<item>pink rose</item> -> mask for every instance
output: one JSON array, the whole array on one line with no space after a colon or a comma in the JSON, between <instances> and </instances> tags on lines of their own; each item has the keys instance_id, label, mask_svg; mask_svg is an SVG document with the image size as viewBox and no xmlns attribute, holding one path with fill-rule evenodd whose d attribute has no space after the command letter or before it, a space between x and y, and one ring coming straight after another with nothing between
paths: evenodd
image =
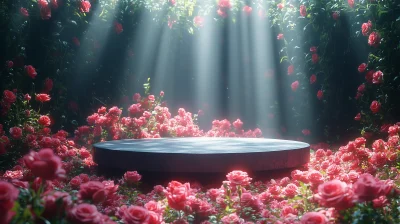
<instances>
[{"instance_id":1,"label":"pink rose","mask_svg":"<svg viewBox=\"0 0 400 224\"><path fill-rule=\"evenodd\" d=\"M300 221L301 224L323 224L328 223L328 219L327 218L324 214L317 212L306 212L302 217Z\"/></svg>"},{"instance_id":2,"label":"pink rose","mask_svg":"<svg viewBox=\"0 0 400 224\"><path fill-rule=\"evenodd\" d=\"M51 121L49 117L44 115L45 116L40 116L39 120L38 121L39 124L43 126L49 126L51 125Z\"/></svg>"},{"instance_id":3,"label":"pink rose","mask_svg":"<svg viewBox=\"0 0 400 224\"><path fill-rule=\"evenodd\" d=\"M302 17L306 17L307 15L306 7L304 5L300 5L300 9L299 12L300 10L300 14Z\"/></svg>"},{"instance_id":4,"label":"pink rose","mask_svg":"<svg viewBox=\"0 0 400 224\"><path fill-rule=\"evenodd\" d=\"M379 33L376 32L372 32L369 36L368 40L368 44L373 47L378 47L380 43L381 38L379 34Z\"/></svg>"},{"instance_id":5,"label":"pink rose","mask_svg":"<svg viewBox=\"0 0 400 224\"><path fill-rule=\"evenodd\" d=\"M299 86L299 81L296 81L292 83L291 86L292 91L296 91Z\"/></svg>"},{"instance_id":6,"label":"pink rose","mask_svg":"<svg viewBox=\"0 0 400 224\"><path fill-rule=\"evenodd\" d=\"M141 180L141 175L136 171L127 171L124 175L124 179L128 184L132 184L137 183Z\"/></svg>"},{"instance_id":7,"label":"pink rose","mask_svg":"<svg viewBox=\"0 0 400 224\"><path fill-rule=\"evenodd\" d=\"M352 193L346 183L338 180L332 180L319 185L318 190L318 192L315 196L321 205L328 207L333 207L339 210L341 209L345 209L351 207L352 203L351 201L352 197Z\"/></svg>"},{"instance_id":8,"label":"pink rose","mask_svg":"<svg viewBox=\"0 0 400 224\"><path fill-rule=\"evenodd\" d=\"M101 212L100 214L97 209L94 205L88 204L79 204L70 210L68 213L67 219L72 223L77 224L102 224L102 222L103 224Z\"/></svg>"},{"instance_id":9,"label":"pink rose","mask_svg":"<svg viewBox=\"0 0 400 224\"><path fill-rule=\"evenodd\" d=\"M166 192L168 203L168 205L172 208L176 210L183 210L186 204L186 200L189 195L190 187L189 183L182 184L182 183L175 181L171 181L168 185Z\"/></svg>"},{"instance_id":10,"label":"pink rose","mask_svg":"<svg viewBox=\"0 0 400 224\"><path fill-rule=\"evenodd\" d=\"M127 208L126 208L123 213L122 216L122 221L123 219L124 223L131 224L149 224L150 222L150 218L151 218L150 214L148 210L142 207L136 206L131 206Z\"/></svg>"},{"instance_id":11,"label":"pink rose","mask_svg":"<svg viewBox=\"0 0 400 224\"><path fill-rule=\"evenodd\" d=\"M368 66L366 63L363 63L358 66L358 71L361 73L363 73L366 69Z\"/></svg>"},{"instance_id":12,"label":"pink rose","mask_svg":"<svg viewBox=\"0 0 400 224\"><path fill-rule=\"evenodd\" d=\"M98 181L89 181L89 182L82 184L81 184L79 192L79 194L78 194L80 199L90 199L97 203L103 202L106 198L107 194L104 184Z\"/></svg>"},{"instance_id":13,"label":"pink rose","mask_svg":"<svg viewBox=\"0 0 400 224\"><path fill-rule=\"evenodd\" d=\"M381 190L384 186L384 183L374 177L370 174L368 173L361 174L359 178L353 185L354 194L359 202L370 201L371 201L379 196L380 196Z\"/></svg>"},{"instance_id":14,"label":"pink rose","mask_svg":"<svg viewBox=\"0 0 400 224\"><path fill-rule=\"evenodd\" d=\"M32 172L34 176L40 177L47 180L51 180L64 177L65 175L65 171L62 167L62 162L60 158L56 155L54 155L53 150L48 148L44 148L37 152L32 151L23 158L26 165Z\"/></svg>"},{"instance_id":15,"label":"pink rose","mask_svg":"<svg viewBox=\"0 0 400 224\"><path fill-rule=\"evenodd\" d=\"M84 13L88 13L89 12L91 7L91 3L88 1L84 0L80 2L80 6L79 7L80 11Z\"/></svg>"},{"instance_id":16,"label":"pink rose","mask_svg":"<svg viewBox=\"0 0 400 224\"><path fill-rule=\"evenodd\" d=\"M246 186L249 185L252 179L253 178L248 177L248 175L247 173L242 171L237 170L231 172L226 175L227 178L230 183L231 184L235 186L238 185L242 186Z\"/></svg>"}]
</instances>

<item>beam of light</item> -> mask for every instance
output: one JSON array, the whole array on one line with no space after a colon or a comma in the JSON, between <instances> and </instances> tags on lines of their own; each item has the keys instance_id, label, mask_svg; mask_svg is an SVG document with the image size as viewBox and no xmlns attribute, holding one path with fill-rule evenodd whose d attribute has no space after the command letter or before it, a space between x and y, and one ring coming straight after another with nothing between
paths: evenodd
<instances>
[{"instance_id":1,"label":"beam of light","mask_svg":"<svg viewBox=\"0 0 400 224\"><path fill-rule=\"evenodd\" d=\"M275 70L273 64L274 51L273 50L273 41L270 34L271 32L270 25L267 18L260 18L256 8L254 8L251 17L249 17L251 27L250 38L250 49L252 49L252 56L251 54L252 62L251 66L253 69L253 76L251 85L253 86L255 107L253 107L255 111L255 119L256 123L262 125L263 127L268 126L269 129L277 130L279 115L277 113L279 109L275 103L278 102L277 94L278 88L276 88L276 80L272 77L267 78L264 74L270 69ZM274 114L274 119L268 119L268 113L270 112ZM272 111L268 110L272 107L276 107Z\"/></svg>"},{"instance_id":2,"label":"beam of light","mask_svg":"<svg viewBox=\"0 0 400 224\"><path fill-rule=\"evenodd\" d=\"M205 111L205 118L218 118L219 116L217 109L220 108L219 102L220 94L219 88L221 88L220 84L219 86L220 80L221 65L222 61L221 58L220 29L218 25L215 21L209 20L211 21L206 21L205 25L198 32L195 42L193 59L194 63L194 74L196 85L195 90L195 100L200 108Z\"/></svg>"},{"instance_id":3,"label":"beam of light","mask_svg":"<svg viewBox=\"0 0 400 224\"><path fill-rule=\"evenodd\" d=\"M160 35L161 31L158 26L152 25L155 24L150 13L145 13L140 16L144 17L140 20L142 20L135 29L134 36L130 45L131 45L135 52L134 60L127 66L132 69L133 73L130 80L128 81L132 88L136 92L140 92L143 88L143 81L146 81L148 77L150 77L153 71L154 66L154 55L158 48L158 42L160 39Z\"/></svg>"},{"instance_id":4,"label":"beam of light","mask_svg":"<svg viewBox=\"0 0 400 224\"><path fill-rule=\"evenodd\" d=\"M88 22L90 24L86 32L86 37L82 36L80 41L81 45L78 50L76 59L77 63L77 72L81 75L76 76L74 81L76 85L81 86L89 85L86 82L90 81L94 76L88 72L87 64L87 56L85 55L89 52L95 51L95 55L93 55L91 59L93 65L97 67L99 65L99 61L103 54L104 47L107 45L107 40L111 34L114 27L114 20L110 20L104 21L98 16L102 10L99 4L95 7L91 7L91 12L92 16ZM117 6L113 7L114 8L109 8L107 13L114 15L117 8ZM92 38L95 42L93 44Z\"/></svg>"}]
</instances>

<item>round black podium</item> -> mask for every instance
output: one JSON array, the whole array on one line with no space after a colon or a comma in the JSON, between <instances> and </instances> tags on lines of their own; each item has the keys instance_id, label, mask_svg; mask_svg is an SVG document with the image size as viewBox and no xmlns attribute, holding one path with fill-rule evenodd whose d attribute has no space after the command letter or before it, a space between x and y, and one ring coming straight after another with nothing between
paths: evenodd
<instances>
[{"instance_id":1,"label":"round black podium","mask_svg":"<svg viewBox=\"0 0 400 224\"><path fill-rule=\"evenodd\" d=\"M93 145L93 157L95 162L99 165L99 169L105 173L115 173L115 171L139 171L146 180L145 174L152 175L146 179L151 179L165 177L170 177L174 179L179 179L179 177L191 177L195 180L206 179L216 175L224 178L227 173L233 170L242 170L254 174L259 172L266 174L278 171L291 170L302 166L309 161L310 153L310 148L309 144L301 142L275 139L253 138L217 138L200 137L196 138L170 138L148 139L131 139L102 142ZM209 182L207 179L201 182Z\"/></svg>"}]
</instances>

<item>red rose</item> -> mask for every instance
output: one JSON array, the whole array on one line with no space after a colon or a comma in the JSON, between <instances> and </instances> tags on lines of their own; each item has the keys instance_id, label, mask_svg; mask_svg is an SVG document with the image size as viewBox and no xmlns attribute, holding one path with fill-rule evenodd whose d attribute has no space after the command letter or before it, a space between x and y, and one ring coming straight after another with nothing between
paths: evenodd
<instances>
[{"instance_id":1,"label":"red rose","mask_svg":"<svg viewBox=\"0 0 400 224\"><path fill-rule=\"evenodd\" d=\"M333 11L332 16L334 20L338 20L340 16L340 13L338 12L334 12Z\"/></svg>"},{"instance_id":2,"label":"red rose","mask_svg":"<svg viewBox=\"0 0 400 224\"><path fill-rule=\"evenodd\" d=\"M310 52L315 53L317 53L317 47L316 46L312 46L311 48L310 46Z\"/></svg>"},{"instance_id":3,"label":"red rose","mask_svg":"<svg viewBox=\"0 0 400 224\"><path fill-rule=\"evenodd\" d=\"M317 78L315 74L312 74L310 78L310 84L312 84L316 82L317 80Z\"/></svg>"},{"instance_id":4,"label":"red rose","mask_svg":"<svg viewBox=\"0 0 400 224\"><path fill-rule=\"evenodd\" d=\"M368 40L368 44L373 47L378 47L380 43L381 38L380 37L379 33L375 32L372 32L369 36Z\"/></svg>"},{"instance_id":5,"label":"red rose","mask_svg":"<svg viewBox=\"0 0 400 224\"><path fill-rule=\"evenodd\" d=\"M35 99L40 102L41 102L41 103L50 101L51 98L50 97L48 94L37 94Z\"/></svg>"},{"instance_id":6,"label":"red rose","mask_svg":"<svg viewBox=\"0 0 400 224\"><path fill-rule=\"evenodd\" d=\"M105 200L106 198L106 192L104 184L98 181L90 181L86 183L85 183L80 186L79 194L79 198L82 199L90 199L94 201L95 203L99 203Z\"/></svg>"},{"instance_id":7,"label":"red rose","mask_svg":"<svg viewBox=\"0 0 400 224\"><path fill-rule=\"evenodd\" d=\"M307 15L306 7L303 5L301 5L300 8L299 12L300 10L300 14L302 17L306 17Z\"/></svg>"},{"instance_id":8,"label":"red rose","mask_svg":"<svg viewBox=\"0 0 400 224\"><path fill-rule=\"evenodd\" d=\"M231 8L231 5L230 0L219 0L218 6L221 8Z\"/></svg>"},{"instance_id":9,"label":"red rose","mask_svg":"<svg viewBox=\"0 0 400 224\"><path fill-rule=\"evenodd\" d=\"M20 139L22 136L22 129L18 127L14 127L10 128L10 131L9 131L11 135L14 139Z\"/></svg>"},{"instance_id":10,"label":"red rose","mask_svg":"<svg viewBox=\"0 0 400 224\"><path fill-rule=\"evenodd\" d=\"M284 39L284 35L282 34L278 34L277 37L278 40L280 40Z\"/></svg>"},{"instance_id":11,"label":"red rose","mask_svg":"<svg viewBox=\"0 0 400 224\"><path fill-rule=\"evenodd\" d=\"M64 177L65 175L65 171L62 167L62 161L58 156L54 154L52 149L48 148L44 148L37 152L32 151L23 158L26 165L32 172L34 176L40 177L46 180L51 180Z\"/></svg>"},{"instance_id":12,"label":"red rose","mask_svg":"<svg viewBox=\"0 0 400 224\"><path fill-rule=\"evenodd\" d=\"M187 183L183 184L179 182L175 181L173 181L169 183L167 188L166 191L168 203L168 205L172 208L176 210L183 210L186 204L186 200L188 195L189 195L190 185Z\"/></svg>"},{"instance_id":13,"label":"red rose","mask_svg":"<svg viewBox=\"0 0 400 224\"><path fill-rule=\"evenodd\" d=\"M40 116L39 120L38 121L39 124L45 126L50 126L51 122L50 118L49 117L44 115L45 116Z\"/></svg>"},{"instance_id":14,"label":"red rose","mask_svg":"<svg viewBox=\"0 0 400 224\"><path fill-rule=\"evenodd\" d=\"M355 7L354 6L354 0L348 0L348 3L351 8Z\"/></svg>"},{"instance_id":15,"label":"red rose","mask_svg":"<svg viewBox=\"0 0 400 224\"><path fill-rule=\"evenodd\" d=\"M127 183L130 184L138 183L141 179L141 175L136 171L128 171L124 174L124 178Z\"/></svg>"},{"instance_id":16,"label":"red rose","mask_svg":"<svg viewBox=\"0 0 400 224\"><path fill-rule=\"evenodd\" d=\"M247 173L242 171L237 170L231 172L226 175L228 181L234 186L238 185L242 186L246 186L249 185L252 179L253 178L248 177L248 175Z\"/></svg>"},{"instance_id":17,"label":"red rose","mask_svg":"<svg viewBox=\"0 0 400 224\"><path fill-rule=\"evenodd\" d=\"M29 17L29 14L26 8L21 7L20 10L20 14L26 17Z\"/></svg>"},{"instance_id":18,"label":"red rose","mask_svg":"<svg viewBox=\"0 0 400 224\"><path fill-rule=\"evenodd\" d=\"M320 204L326 207L334 207L334 208L339 210L344 209L351 207L352 203L351 201L352 197L352 193L346 183L338 180L332 180L319 185L318 190L318 192L315 196L317 200L318 200Z\"/></svg>"},{"instance_id":19,"label":"red rose","mask_svg":"<svg viewBox=\"0 0 400 224\"><path fill-rule=\"evenodd\" d=\"M361 27L362 33L364 36L368 36L372 30L372 25L371 21L368 21L368 23L363 23Z\"/></svg>"},{"instance_id":20,"label":"red rose","mask_svg":"<svg viewBox=\"0 0 400 224\"><path fill-rule=\"evenodd\" d=\"M359 121L361 120L361 115L359 112L354 118L354 120Z\"/></svg>"},{"instance_id":21,"label":"red rose","mask_svg":"<svg viewBox=\"0 0 400 224\"><path fill-rule=\"evenodd\" d=\"M328 223L328 221L327 217L323 214L319 212L306 212L302 217L300 221L301 224L323 224Z\"/></svg>"},{"instance_id":22,"label":"red rose","mask_svg":"<svg viewBox=\"0 0 400 224\"><path fill-rule=\"evenodd\" d=\"M247 6L244 6L242 10L244 10L242 11L246 13L246 15L250 15L252 11L252 7L245 5Z\"/></svg>"},{"instance_id":23,"label":"red rose","mask_svg":"<svg viewBox=\"0 0 400 224\"><path fill-rule=\"evenodd\" d=\"M42 199L44 202L44 206L45 208L43 214L42 212L42 216L47 218L51 218L57 215L57 214L61 214L72 204L71 197L68 193L64 192L56 191L52 193L46 193L46 194Z\"/></svg>"},{"instance_id":24,"label":"red rose","mask_svg":"<svg viewBox=\"0 0 400 224\"><path fill-rule=\"evenodd\" d=\"M371 111L374 113L374 114L379 112L380 110L381 104L377 101L376 100L372 102L370 106Z\"/></svg>"},{"instance_id":25,"label":"red rose","mask_svg":"<svg viewBox=\"0 0 400 224\"><path fill-rule=\"evenodd\" d=\"M84 13L88 13L89 12L91 7L91 3L88 1L83 0L83 1L80 2L80 6L79 7L80 11Z\"/></svg>"},{"instance_id":26,"label":"red rose","mask_svg":"<svg viewBox=\"0 0 400 224\"><path fill-rule=\"evenodd\" d=\"M19 193L19 190L9 183L4 181L0 181L0 214L3 214L3 212L6 212L13 208L14 204L14 201L16 201L18 197Z\"/></svg>"},{"instance_id":27,"label":"red rose","mask_svg":"<svg viewBox=\"0 0 400 224\"><path fill-rule=\"evenodd\" d=\"M365 91L365 84L361 84L358 88L357 91L361 93Z\"/></svg>"},{"instance_id":28,"label":"red rose","mask_svg":"<svg viewBox=\"0 0 400 224\"><path fill-rule=\"evenodd\" d=\"M299 85L299 81L296 81L292 83L291 86L292 90L295 91L296 91Z\"/></svg>"},{"instance_id":29,"label":"red rose","mask_svg":"<svg viewBox=\"0 0 400 224\"><path fill-rule=\"evenodd\" d=\"M5 102L10 104L15 102L16 100L16 96L12 91L8 90L4 90L3 95L3 99Z\"/></svg>"},{"instance_id":30,"label":"red rose","mask_svg":"<svg viewBox=\"0 0 400 224\"><path fill-rule=\"evenodd\" d=\"M40 8L47 7L48 5L48 4L47 0L38 0L38 4Z\"/></svg>"},{"instance_id":31,"label":"red rose","mask_svg":"<svg viewBox=\"0 0 400 224\"><path fill-rule=\"evenodd\" d=\"M122 216L124 223L131 224L148 224L150 219L151 218L148 210L142 207L136 206L131 206L127 208L126 208L123 213Z\"/></svg>"},{"instance_id":32,"label":"red rose","mask_svg":"<svg viewBox=\"0 0 400 224\"><path fill-rule=\"evenodd\" d=\"M368 83L372 83L373 78L373 74L376 72L373 70L371 70L367 72L365 76L365 78Z\"/></svg>"},{"instance_id":33,"label":"red rose","mask_svg":"<svg viewBox=\"0 0 400 224\"><path fill-rule=\"evenodd\" d=\"M51 8L48 6L40 8L40 13L41 17L43 20L47 20L51 18Z\"/></svg>"},{"instance_id":34,"label":"red rose","mask_svg":"<svg viewBox=\"0 0 400 224\"><path fill-rule=\"evenodd\" d=\"M376 198L380 196L381 190L384 186L383 182L375 178L375 177L368 173L363 173L365 174L360 175L359 179L353 184L353 187L354 193L356 197L359 202L371 201Z\"/></svg>"},{"instance_id":35,"label":"red rose","mask_svg":"<svg viewBox=\"0 0 400 224\"><path fill-rule=\"evenodd\" d=\"M317 97L320 101L323 97L323 91L321 90L320 89L317 93Z\"/></svg>"},{"instance_id":36,"label":"red rose","mask_svg":"<svg viewBox=\"0 0 400 224\"><path fill-rule=\"evenodd\" d=\"M35 69L32 65L27 65L29 66L25 66L25 70L29 77L30 76L33 80L37 75L37 73Z\"/></svg>"},{"instance_id":37,"label":"red rose","mask_svg":"<svg viewBox=\"0 0 400 224\"><path fill-rule=\"evenodd\" d=\"M366 69L368 65L365 63L363 63L358 66L358 71L361 73L363 73Z\"/></svg>"},{"instance_id":38,"label":"red rose","mask_svg":"<svg viewBox=\"0 0 400 224\"><path fill-rule=\"evenodd\" d=\"M195 16L197 17L194 17L193 21L195 25L195 26L199 27L203 27L204 19L204 18L200 16Z\"/></svg>"},{"instance_id":39,"label":"red rose","mask_svg":"<svg viewBox=\"0 0 400 224\"><path fill-rule=\"evenodd\" d=\"M383 73L380 71L375 71L377 72L373 73L373 77L372 82L374 84L378 84L382 83L383 79Z\"/></svg>"},{"instance_id":40,"label":"red rose","mask_svg":"<svg viewBox=\"0 0 400 224\"><path fill-rule=\"evenodd\" d=\"M121 24L117 22L115 24L115 31L118 35L119 34L122 32L123 32L123 28L122 24Z\"/></svg>"},{"instance_id":41,"label":"red rose","mask_svg":"<svg viewBox=\"0 0 400 224\"><path fill-rule=\"evenodd\" d=\"M79 204L70 210L68 213L67 219L72 223L77 224L102 224L102 222L103 224L101 212L100 214L97 209L94 205L88 204Z\"/></svg>"},{"instance_id":42,"label":"red rose","mask_svg":"<svg viewBox=\"0 0 400 224\"><path fill-rule=\"evenodd\" d=\"M71 187L71 188L76 189L78 189L80 187L81 183L81 178L80 180L79 176L75 176L75 177L71 179L69 183Z\"/></svg>"}]
</instances>

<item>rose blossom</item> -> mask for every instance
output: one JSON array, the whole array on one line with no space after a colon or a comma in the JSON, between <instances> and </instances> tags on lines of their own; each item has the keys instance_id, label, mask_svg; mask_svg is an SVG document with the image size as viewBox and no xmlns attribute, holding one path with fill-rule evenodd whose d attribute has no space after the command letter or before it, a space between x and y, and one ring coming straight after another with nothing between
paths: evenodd
<instances>
[{"instance_id":1,"label":"rose blossom","mask_svg":"<svg viewBox=\"0 0 400 224\"><path fill-rule=\"evenodd\" d=\"M168 205L172 208L176 210L183 210L185 206L187 197L189 196L190 187L189 183L182 184L182 183L175 181L171 181L168 185L166 192L168 203Z\"/></svg>"},{"instance_id":2,"label":"rose blossom","mask_svg":"<svg viewBox=\"0 0 400 224\"><path fill-rule=\"evenodd\" d=\"M30 153L23 157L24 161L26 165L32 172L34 176L40 177L46 180L51 180L63 177L65 176L65 171L62 167L62 163L60 158L56 155L54 155L53 150L49 148L44 148L37 152L31 151Z\"/></svg>"},{"instance_id":3,"label":"rose blossom","mask_svg":"<svg viewBox=\"0 0 400 224\"><path fill-rule=\"evenodd\" d=\"M92 202L99 203L105 200L107 195L107 193L104 184L98 181L89 181L89 182L82 184L81 184L79 192L79 194L78 194L80 199L90 199L94 201Z\"/></svg>"},{"instance_id":4,"label":"rose blossom","mask_svg":"<svg viewBox=\"0 0 400 224\"><path fill-rule=\"evenodd\" d=\"M328 221L327 217L323 214L319 212L306 212L302 217L300 221L301 224L323 224L328 223Z\"/></svg>"},{"instance_id":5,"label":"rose blossom","mask_svg":"<svg viewBox=\"0 0 400 224\"><path fill-rule=\"evenodd\" d=\"M91 7L91 3L89 1L83 0L80 2L80 4L79 8L81 12L86 13L88 13L89 12Z\"/></svg>"},{"instance_id":6,"label":"rose blossom","mask_svg":"<svg viewBox=\"0 0 400 224\"><path fill-rule=\"evenodd\" d=\"M148 210L142 207L138 206L131 206L127 208L125 208L123 213L122 216L122 221L123 219L124 223L131 224L147 224L151 223L150 221L151 217L150 214Z\"/></svg>"},{"instance_id":7,"label":"rose blossom","mask_svg":"<svg viewBox=\"0 0 400 224\"><path fill-rule=\"evenodd\" d=\"M296 81L292 83L291 86L292 90L295 91L296 91L299 85L299 81Z\"/></svg>"},{"instance_id":8,"label":"rose blossom","mask_svg":"<svg viewBox=\"0 0 400 224\"><path fill-rule=\"evenodd\" d=\"M142 176L136 171L127 171L124 175L124 179L128 184L132 184L137 183L140 181Z\"/></svg>"},{"instance_id":9,"label":"rose blossom","mask_svg":"<svg viewBox=\"0 0 400 224\"><path fill-rule=\"evenodd\" d=\"M368 66L366 63L363 63L358 66L358 71L361 73L365 72L365 71Z\"/></svg>"},{"instance_id":10,"label":"rose blossom","mask_svg":"<svg viewBox=\"0 0 400 224\"><path fill-rule=\"evenodd\" d=\"M70 210L69 211L67 217L68 221L75 224L102 224L102 217L101 213L97 210L96 206L89 204L83 203L85 204L80 204L74 207Z\"/></svg>"},{"instance_id":11,"label":"rose blossom","mask_svg":"<svg viewBox=\"0 0 400 224\"><path fill-rule=\"evenodd\" d=\"M42 103L45 102L50 101L51 98L50 97L48 94L37 94L35 99L40 102Z\"/></svg>"},{"instance_id":12,"label":"rose blossom","mask_svg":"<svg viewBox=\"0 0 400 224\"><path fill-rule=\"evenodd\" d=\"M10 104L15 102L16 100L16 96L13 92L8 90L4 90L3 95L3 99L5 102Z\"/></svg>"},{"instance_id":13,"label":"rose blossom","mask_svg":"<svg viewBox=\"0 0 400 224\"><path fill-rule=\"evenodd\" d=\"M351 199L352 193L346 183L339 180L332 180L319 185L318 189L318 193L314 196L319 202L322 205L328 207L333 207L339 210L341 209L345 209L351 206Z\"/></svg>"},{"instance_id":14,"label":"rose blossom","mask_svg":"<svg viewBox=\"0 0 400 224\"><path fill-rule=\"evenodd\" d=\"M359 178L353 185L354 194L359 202L370 201L380 196L382 189L386 188L385 187L385 184L381 181L374 177L370 174L368 173L361 174Z\"/></svg>"},{"instance_id":15,"label":"rose blossom","mask_svg":"<svg viewBox=\"0 0 400 224\"><path fill-rule=\"evenodd\" d=\"M378 47L380 43L381 38L379 34L379 33L376 32L372 32L369 36L368 40L368 44L373 47Z\"/></svg>"},{"instance_id":16,"label":"rose blossom","mask_svg":"<svg viewBox=\"0 0 400 224\"><path fill-rule=\"evenodd\" d=\"M39 120L38 121L39 124L45 126L50 126L51 122L50 118L49 117L44 115L45 116L40 116Z\"/></svg>"},{"instance_id":17,"label":"rose blossom","mask_svg":"<svg viewBox=\"0 0 400 224\"><path fill-rule=\"evenodd\" d=\"M22 129L18 127L11 127L9 131L11 135L14 139L20 139L22 136Z\"/></svg>"},{"instance_id":18,"label":"rose blossom","mask_svg":"<svg viewBox=\"0 0 400 224\"><path fill-rule=\"evenodd\" d=\"M304 5L300 5L300 11L299 9L300 14L302 17L306 17L307 15L306 7Z\"/></svg>"},{"instance_id":19,"label":"rose blossom","mask_svg":"<svg viewBox=\"0 0 400 224\"><path fill-rule=\"evenodd\" d=\"M371 103L370 108L372 112L373 114L374 112L374 114L379 112L380 110L381 104L377 101L376 100Z\"/></svg>"},{"instance_id":20,"label":"rose blossom","mask_svg":"<svg viewBox=\"0 0 400 224\"><path fill-rule=\"evenodd\" d=\"M35 68L31 65L27 65L26 67L25 65L25 70L29 77L30 76L33 80L37 75L37 73Z\"/></svg>"},{"instance_id":21,"label":"rose blossom","mask_svg":"<svg viewBox=\"0 0 400 224\"><path fill-rule=\"evenodd\" d=\"M235 185L245 186L249 185L252 179L253 178L248 177L248 175L246 172L240 171L236 170L238 171L233 171L227 174L226 176L231 185L237 186Z\"/></svg>"}]
</instances>

